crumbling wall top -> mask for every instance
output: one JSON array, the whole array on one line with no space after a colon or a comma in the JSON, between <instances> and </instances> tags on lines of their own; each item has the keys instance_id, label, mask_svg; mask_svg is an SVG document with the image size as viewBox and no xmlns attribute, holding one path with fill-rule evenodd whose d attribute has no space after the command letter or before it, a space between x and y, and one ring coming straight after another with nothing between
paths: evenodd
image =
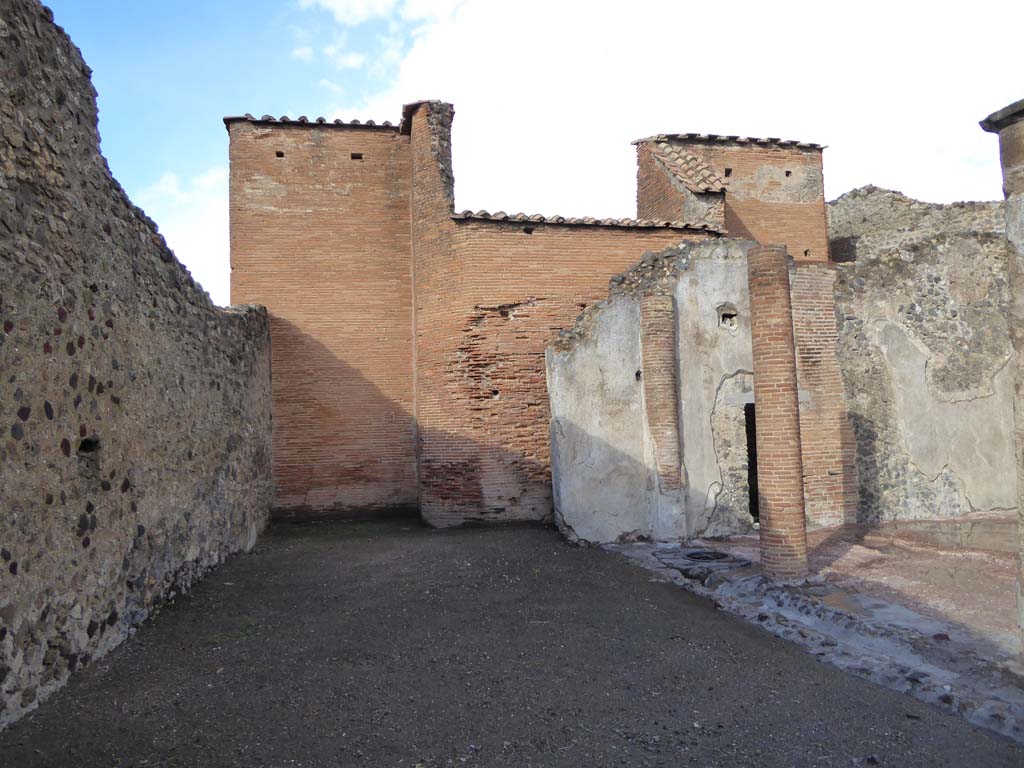
<instances>
[{"instance_id":1,"label":"crumbling wall top","mask_svg":"<svg viewBox=\"0 0 1024 768\"><path fill-rule=\"evenodd\" d=\"M601 309L619 297L635 297L647 291L660 290L672 285L680 274L688 270L692 262L699 259L731 260L745 258L747 251L757 244L753 241L740 239L717 239L708 241L690 243L684 242L659 252L647 252L640 261L628 270L611 278L609 282L609 298L589 306L580 313L572 328L561 330L550 346L561 353L571 351L585 337Z\"/></svg>"}]
</instances>

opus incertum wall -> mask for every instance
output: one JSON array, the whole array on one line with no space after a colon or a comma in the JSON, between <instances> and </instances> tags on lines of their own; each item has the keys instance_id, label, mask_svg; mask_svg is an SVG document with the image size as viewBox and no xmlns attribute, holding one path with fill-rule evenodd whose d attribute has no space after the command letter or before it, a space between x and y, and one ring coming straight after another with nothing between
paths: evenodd
<instances>
[{"instance_id":1,"label":"opus incertum wall","mask_svg":"<svg viewBox=\"0 0 1024 768\"><path fill-rule=\"evenodd\" d=\"M838 330L838 354L855 448L860 504L854 521L869 524L900 519L951 517L1016 507L1012 478L1013 351L1008 321L1010 248L1005 236L1006 216L1004 202L976 202L941 205L921 202L889 190L867 187L847 193L829 205L830 233L836 273L834 299Z\"/></svg>"},{"instance_id":2,"label":"opus incertum wall","mask_svg":"<svg viewBox=\"0 0 1024 768\"><path fill-rule=\"evenodd\" d=\"M76 670L118 644L153 610L233 552L252 547L269 514L271 464L269 338L266 312L260 307L218 308L182 268L144 213L129 202L98 151L96 96L80 53L36 0L5 0L0 18L0 83L0 430L0 727L33 708Z\"/></svg>"}]
</instances>

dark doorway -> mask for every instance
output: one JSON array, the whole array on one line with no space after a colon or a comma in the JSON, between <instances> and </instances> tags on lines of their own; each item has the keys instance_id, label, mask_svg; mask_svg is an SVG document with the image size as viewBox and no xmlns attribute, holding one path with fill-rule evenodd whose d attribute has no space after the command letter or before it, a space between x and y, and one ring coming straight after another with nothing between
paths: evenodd
<instances>
[{"instance_id":1,"label":"dark doorway","mask_svg":"<svg viewBox=\"0 0 1024 768\"><path fill-rule=\"evenodd\" d=\"M759 523L759 507L757 461L756 432L756 416L754 403L746 403L744 407L746 443L748 458L748 475L749 511L754 521Z\"/></svg>"}]
</instances>

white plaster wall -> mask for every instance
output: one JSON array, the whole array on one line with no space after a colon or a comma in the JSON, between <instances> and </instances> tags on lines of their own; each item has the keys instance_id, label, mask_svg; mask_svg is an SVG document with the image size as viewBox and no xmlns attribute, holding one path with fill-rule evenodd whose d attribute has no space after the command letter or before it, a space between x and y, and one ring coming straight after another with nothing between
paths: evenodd
<instances>
[{"instance_id":1,"label":"white plaster wall","mask_svg":"<svg viewBox=\"0 0 1024 768\"><path fill-rule=\"evenodd\" d=\"M592 311L592 323L584 337L570 350L547 349L547 373L551 407L551 456L556 523L570 539L599 542L651 537L657 508L656 476L643 408L643 386L634 373L641 368L639 303L635 298L619 295Z\"/></svg>"},{"instance_id":2,"label":"white plaster wall","mask_svg":"<svg viewBox=\"0 0 1024 768\"><path fill-rule=\"evenodd\" d=\"M938 482L942 474L951 473L958 480L966 511L1014 508L1016 504L1014 483L1009 482L1015 475L1012 419L1006 417L1012 412L1013 370L1009 364L997 372L992 381L993 395L950 402L937 398L927 384L926 372L929 356L896 323L882 320L873 326L870 335L879 346L893 378L896 412L910 462L927 482ZM921 510L927 516L936 515L938 510Z\"/></svg>"},{"instance_id":3,"label":"white plaster wall","mask_svg":"<svg viewBox=\"0 0 1024 768\"><path fill-rule=\"evenodd\" d=\"M632 293L620 293L587 311L575 329L572 343L559 343L547 349L547 371L550 400L553 491L556 522L571 539L602 542L647 538L660 541L676 541L700 535L735 533L750 528L745 503L742 510L718 508L718 500L725 486L733 491L730 497L746 499L746 449L743 431L743 390L749 388L752 365L745 254L751 243L744 241L719 241L692 247L672 290L676 308L679 397L684 490L661 492L645 415L643 384L635 376L642 366L639 299ZM728 305L737 312L735 329L720 325L719 307ZM724 408L730 429L714 431L713 421L722 425ZM725 479L720 462L726 462L729 478Z\"/></svg>"},{"instance_id":4,"label":"white plaster wall","mask_svg":"<svg viewBox=\"0 0 1024 768\"><path fill-rule=\"evenodd\" d=\"M753 370L746 260L745 256L740 258L695 260L677 282L675 293L677 326L677 355L680 398L682 453L687 482L686 503L689 535L712 535L736 531L707 531L714 514L717 497L723 487L723 475L716 449L711 420L716 408L736 409L737 420L743 420L743 404L741 398L718 398L724 381ZM731 330L719 322L719 308L727 303L737 310L736 328Z\"/></svg>"}]
</instances>

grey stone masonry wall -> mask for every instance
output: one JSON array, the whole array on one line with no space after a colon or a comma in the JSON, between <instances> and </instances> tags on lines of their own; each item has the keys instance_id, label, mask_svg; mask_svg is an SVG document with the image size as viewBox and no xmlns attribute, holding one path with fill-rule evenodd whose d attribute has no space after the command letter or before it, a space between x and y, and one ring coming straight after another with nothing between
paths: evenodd
<instances>
[{"instance_id":1,"label":"grey stone masonry wall","mask_svg":"<svg viewBox=\"0 0 1024 768\"><path fill-rule=\"evenodd\" d=\"M141 620L229 554L250 547L267 520L270 498L269 322L262 307L217 308L179 263L145 214L130 203L99 153L96 103L88 66L46 9L34 0L0 0L0 311L0 728L34 707L74 672L121 642Z\"/></svg>"},{"instance_id":2,"label":"grey stone masonry wall","mask_svg":"<svg viewBox=\"0 0 1024 768\"><path fill-rule=\"evenodd\" d=\"M999 202L938 205L913 200L895 192L868 187L848 193L829 205L831 247L838 264L835 294L839 338L838 353L855 440L860 501L859 522L950 516L1014 507L1012 432L1012 350L1007 322L1008 288L1008 247L1004 238L1005 206Z\"/></svg>"},{"instance_id":3,"label":"grey stone masonry wall","mask_svg":"<svg viewBox=\"0 0 1024 768\"><path fill-rule=\"evenodd\" d=\"M997 235L1004 233L1006 213L1004 201L963 202L948 204L933 204L912 199L898 192L870 185L848 192L828 204L827 209L830 245L833 261L842 262L854 261L860 251L876 252L883 248L894 248L934 236L954 232L976 232Z\"/></svg>"}]
</instances>

